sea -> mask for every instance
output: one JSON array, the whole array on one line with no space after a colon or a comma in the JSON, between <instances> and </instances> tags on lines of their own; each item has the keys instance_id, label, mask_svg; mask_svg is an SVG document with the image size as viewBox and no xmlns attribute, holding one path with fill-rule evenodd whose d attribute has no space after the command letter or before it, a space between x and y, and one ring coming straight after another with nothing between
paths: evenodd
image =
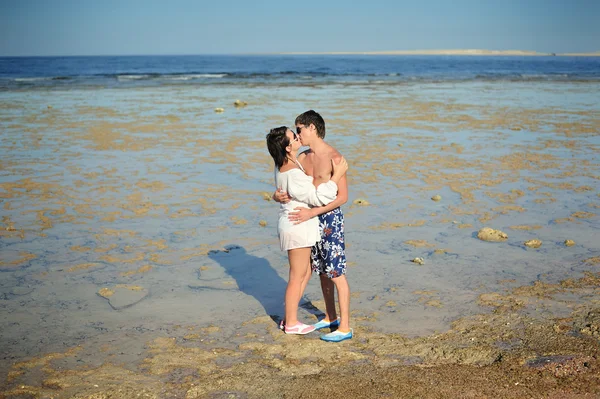
<instances>
[{"instance_id":1,"label":"sea","mask_svg":"<svg viewBox=\"0 0 600 399\"><path fill-rule=\"evenodd\" d=\"M38 88L66 88L85 87L124 88L169 85L233 85L256 84L290 85L301 84L349 84L362 83L388 85L416 82L517 81L598 81L600 77L600 57L537 56L533 57L501 56L451 56L335 55L196 55L184 56L108 56L86 57L0 57L0 90L8 90Z\"/></svg>"},{"instance_id":2,"label":"sea","mask_svg":"<svg viewBox=\"0 0 600 399\"><path fill-rule=\"evenodd\" d=\"M202 55L190 56L0 57L0 381L14 363L81 346L78 363L97 366L105 361L133 366L146 356L147 343L164 336L179 339L210 330L214 345L234 346L250 336L267 342L270 334L278 334L288 273L287 254L280 251L277 233L278 204L268 199L275 189L272 164L264 137L273 126L293 126L296 115L313 108L326 119L326 140L348 160L349 201L344 205L348 279L351 289L351 321L357 341L364 330L415 337L447 331L457 319L493 310L480 300L483 293L506 295L519 287L558 282L600 270L600 57L297 55ZM300 320L309 323L323 316L324 305L317 277L311 278L301 303ZM539 303L538 314L568 317L572 305ZM486 227L506 234L494 243L477 236ZM539 239L541 247L524 244Z\"/></svg>"}]
</instances>

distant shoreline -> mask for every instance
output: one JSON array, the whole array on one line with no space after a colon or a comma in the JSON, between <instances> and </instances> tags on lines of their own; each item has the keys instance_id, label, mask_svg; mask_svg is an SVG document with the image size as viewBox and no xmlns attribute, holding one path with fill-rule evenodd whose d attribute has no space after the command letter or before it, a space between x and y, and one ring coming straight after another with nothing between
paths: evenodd
<instances>
[{"instance_id":1,"label":"distant shoreline","mask_svg":"<svg viewBox=\"0 0 600 399\"><path fill-rule=\"evenodd\" d=\"M533 51L513 50L496 50L474 49L453 49L448 50L402 50L380 51L350 52L287 52L275 53L282 55L450 55L473 56L585 56L589 57L596 56L600 56L600 51L584 53L545 53Z\"/></svg>"},{"instance_id":2,"label":"distant shoreline","mask_svg":"<svg viewBox=\"0 0 600 399\"><path fill-rule=\"evenodd\" d=\"M342 51L320 52L261 52L227 53L163 54L119 54L71 55L60 54L52 55L0 55L0 58L42 58L65 57L140 57L157 56L161 57L178 56L259 56L282 55L371 55L375 56L382 55L426 55L437 56L441 55L464 56L567 56L590 57L600 57L600 51L591 52L547 53L534 51L518 50L497 50L475 49L448 49L446 50L400 50L378 51Z\"/></svg>"}]
</instances>

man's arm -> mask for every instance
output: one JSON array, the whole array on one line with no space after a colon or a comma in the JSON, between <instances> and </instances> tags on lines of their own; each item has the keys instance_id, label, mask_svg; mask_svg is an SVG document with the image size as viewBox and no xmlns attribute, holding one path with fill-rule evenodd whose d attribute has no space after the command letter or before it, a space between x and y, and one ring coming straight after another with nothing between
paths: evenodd
<instances>
[{"instance_id":1,"label":"man's arm","mask_svg":"<svg viewBox=\"0 0 600 399\"><path fill-rule=\"evenodd\" d=\"M338 192L335 200L327 205L319 207L315 207L310 209L312 217L314 217L328 212L346 203L348 199L348 195L347 178L345 174L340 180L338 184Z\"/></svg>"},{"instance_id":2,"label":"man's arm","mask_svg":"<svg viewBox=\"0 0 600 399\"><path fill-rule=\"evenodd\" d=\"M335 200L325 206L310 208L311 209L299 207L295 208L295 212L290 212L288 216L289 220L294 222L294 224L298 224L310 219L313 217L326 213L346 203L348 199L348 193L347 176L345 173L338 183L338 192ZM341 155L334 156L334 162L339 163L341 159Z\"/></svg>"}]
</instances>

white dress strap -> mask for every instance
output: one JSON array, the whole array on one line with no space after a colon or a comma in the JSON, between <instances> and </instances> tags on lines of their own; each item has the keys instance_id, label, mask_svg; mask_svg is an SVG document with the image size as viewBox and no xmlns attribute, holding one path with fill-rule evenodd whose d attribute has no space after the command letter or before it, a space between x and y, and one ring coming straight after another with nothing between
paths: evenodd
<instances>
[{"instance_id":1,"label":"white dress strap","mask_svg":"<svg viewBox=\"0 0 600 399\"><path fill-rule=\"evenodd\" d=\"M301 171L302 169L302 172L306 173L306 172L302 166L299 161L295 160L294 159L294 163L300 168Z\"/></svg>"}]
</instances>

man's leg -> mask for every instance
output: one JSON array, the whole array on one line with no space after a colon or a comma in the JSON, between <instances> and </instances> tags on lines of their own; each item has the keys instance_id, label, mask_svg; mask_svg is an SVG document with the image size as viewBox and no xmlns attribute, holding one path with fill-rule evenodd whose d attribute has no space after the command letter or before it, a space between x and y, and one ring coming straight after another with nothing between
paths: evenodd
<instances>
[{"instance_id":1,"label":"man's leg","mask_svg":"<svg viewBox=\"0 0 600 399\"><path fill-rule=\"evenodd\" d=\"M332 285L335 285L338 293L338 298L340 310L340 324L337 331L344 332L350 332L350 325L349 321L350 317L350 290L348 282L345 275L341 275L332 279Z\"/></svg>"},{"instance_id":2,"label":"man's leg","mask_svg":"<svg viewBox=\"0 0 600 399\"><path fill-rule=\"evenodd\" d=\"M321 287L325 304L326 314L325 321L333 321L337 319L337 314L335 304L335 288L334 284L330 278L325 274L320 274Z\"/></svg>"},{"instance_id":3,"label":"man's leg","mask_svg":"<svg viewBox=\"0 0 600 399\"><path fill-rule=\"evenodd\" d=\"M335 304L335 287L330 279L327 275L324 268L326 259L326 253L322 247L324 241L322 240L316 243L312 248L311 253L311 267L313 271L319 274L321 287L325 304L325 317L323 321L331 322L337 320L337 314ZM321 217L319 217L320 221L321 224Z\"/></svg>"},{"instance_id":4,"label":"man's leg","mask_svg":"<svg viewBox=\"0 0 600 399\"><path fill-rule=\"evenodd\" d=\"M321 276L321 283L328 313L328 316L335 317L330 311L335 313L334 286L337 291L340 314L339 325L337 330L328 334L321 336L321 340L332 342L339 342L354 337L350 325L350 290L346 275L346 265L343 212L338 208L324 215L327 220L326 228L322 237L321 245L327 251L323 251L322 264L322 268L324 272ZM331 303L327 302L331 299Z\"/></svg>"}]
</instances>

